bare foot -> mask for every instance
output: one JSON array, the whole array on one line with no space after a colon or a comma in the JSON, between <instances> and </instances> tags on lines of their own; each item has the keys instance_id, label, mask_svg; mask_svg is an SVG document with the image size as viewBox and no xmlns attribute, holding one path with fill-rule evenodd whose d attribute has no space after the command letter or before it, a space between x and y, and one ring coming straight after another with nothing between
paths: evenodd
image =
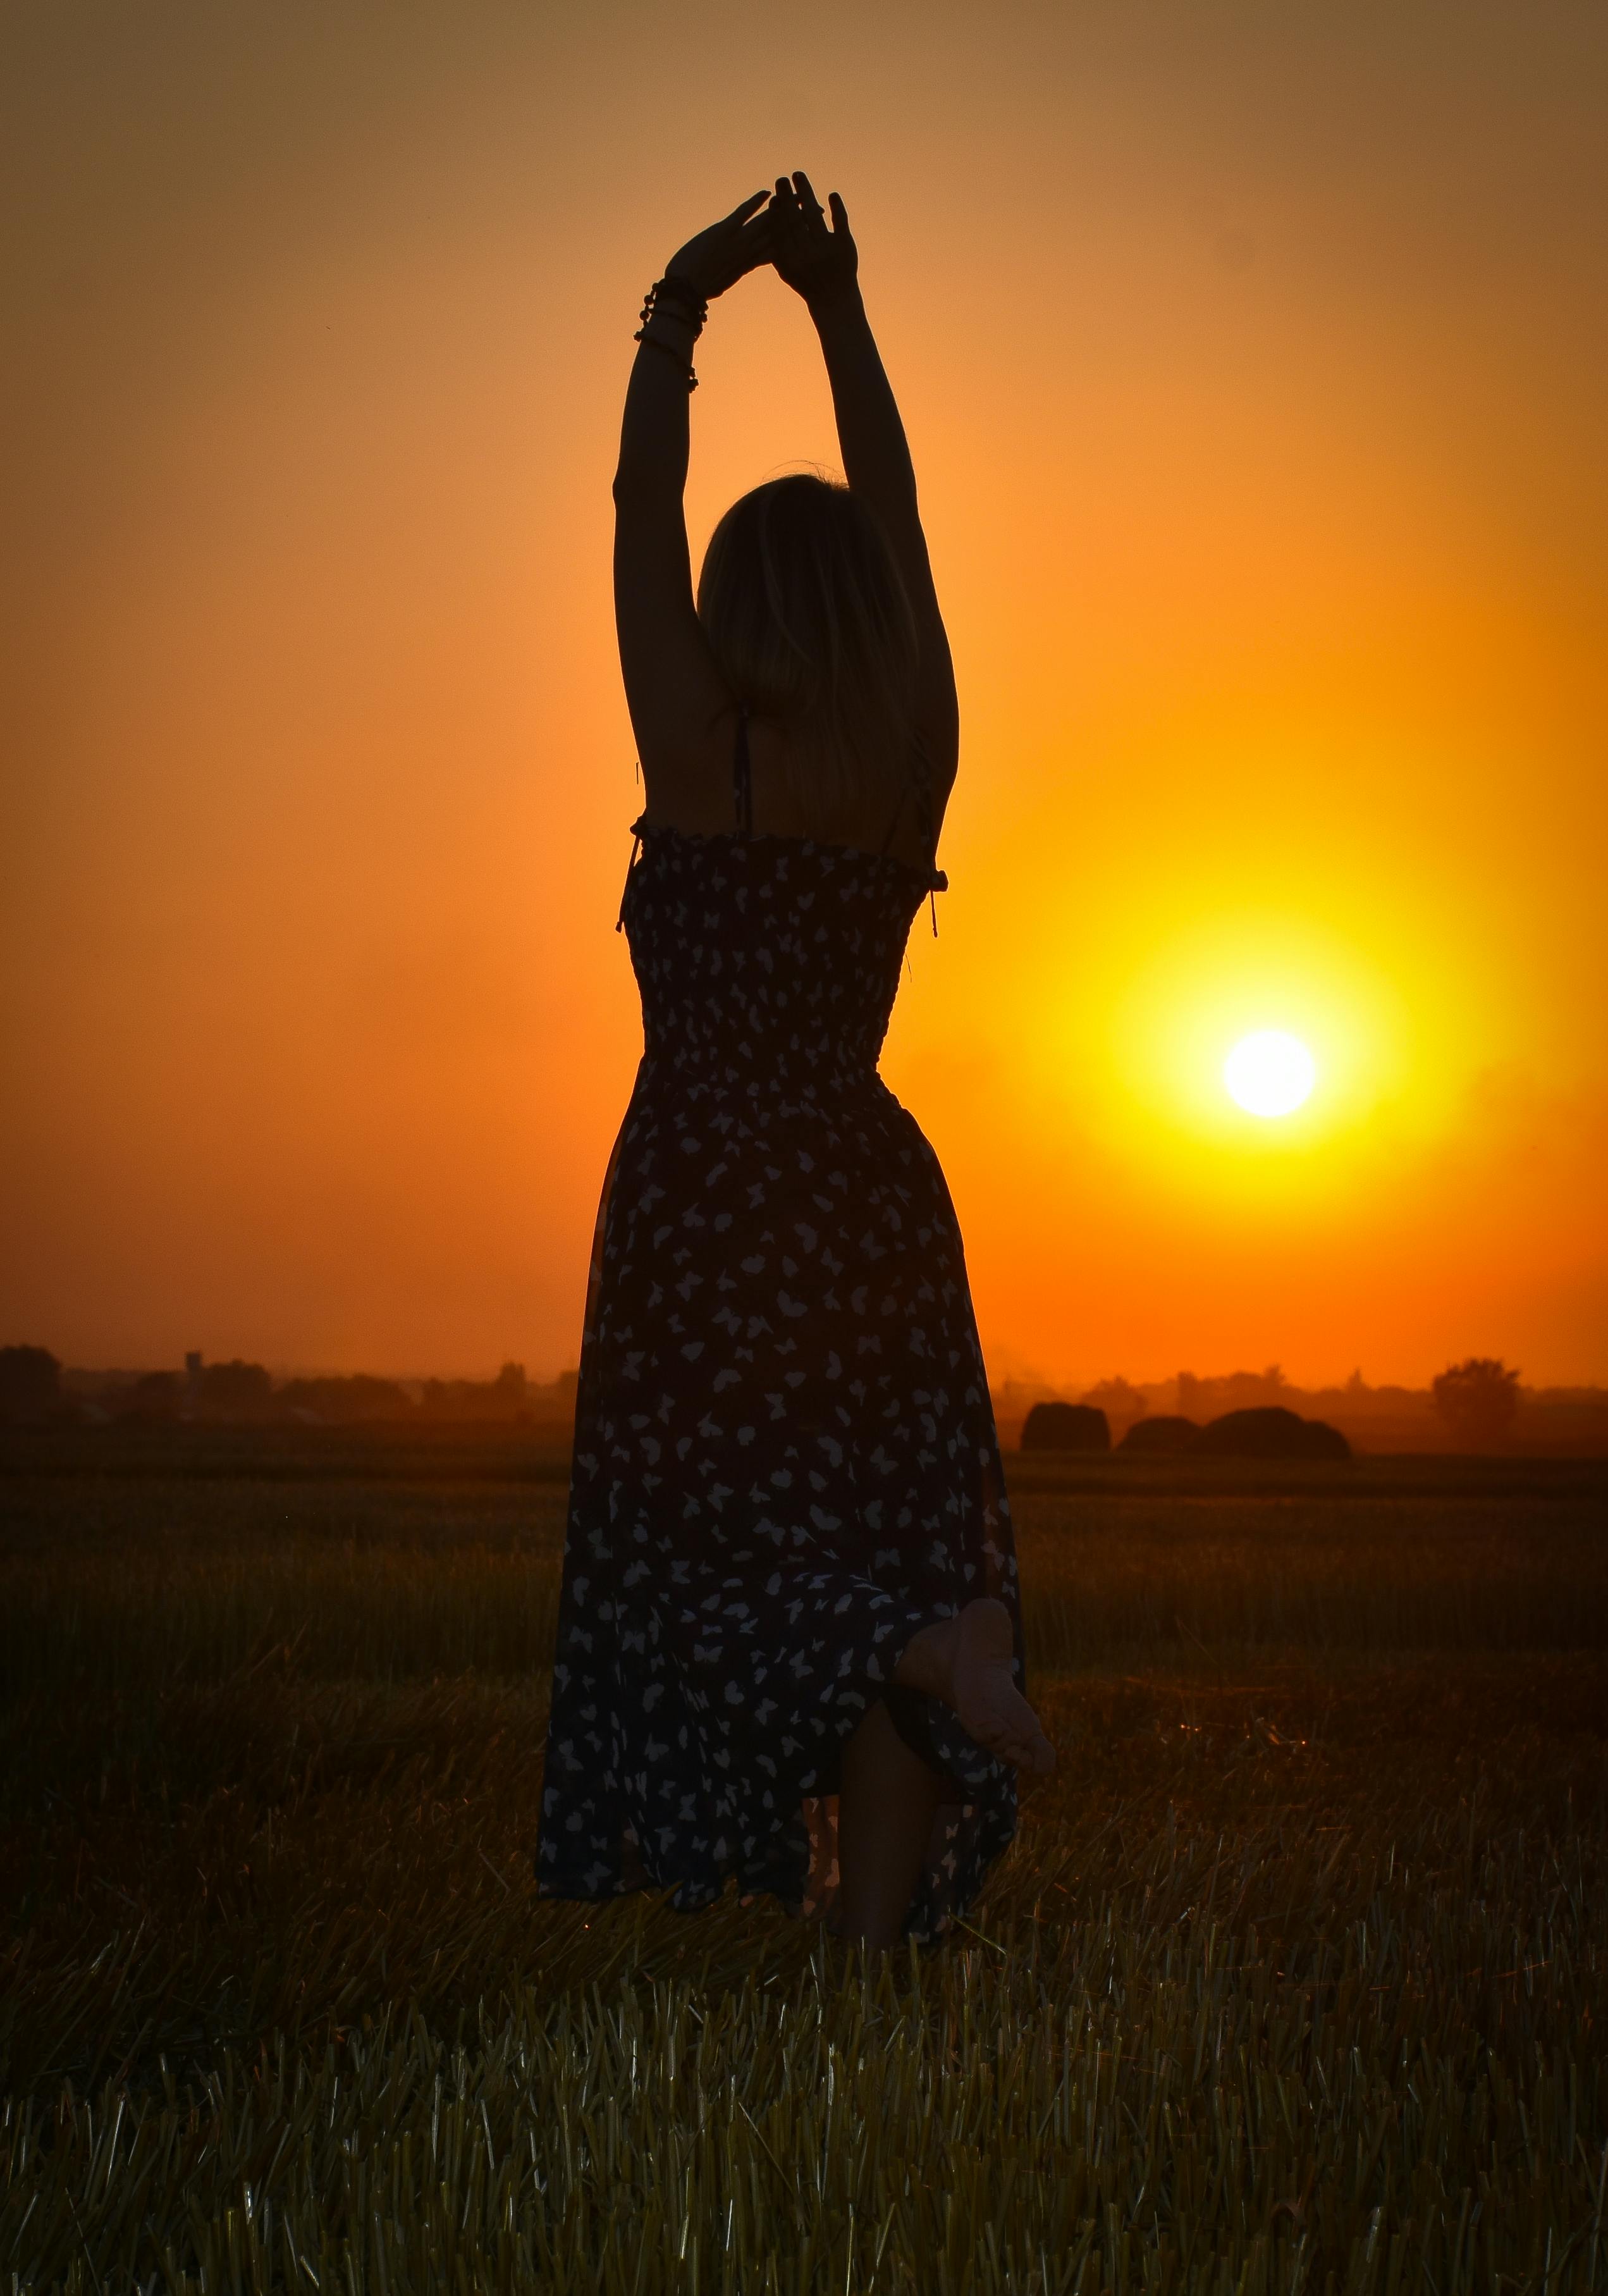
<instances>
[{"instance_id":1,"label":"bare foot","mask_svg":"<svg viewBox=\"0 0 1608 2296\"><path fill-rule=\"evenodd\" d=\"M1056 1756L1032 1708L1017 1689L1012 1675L1014 1647L1010 1614L998 1599L980 1598L967 1604L957 1616L926 1628L911 1642L895 1672L895 1678L944 1700L971 1737L991 1753L1030 1771L1044 1775L1055 1767Z\"/></svg>"}]
</instances>

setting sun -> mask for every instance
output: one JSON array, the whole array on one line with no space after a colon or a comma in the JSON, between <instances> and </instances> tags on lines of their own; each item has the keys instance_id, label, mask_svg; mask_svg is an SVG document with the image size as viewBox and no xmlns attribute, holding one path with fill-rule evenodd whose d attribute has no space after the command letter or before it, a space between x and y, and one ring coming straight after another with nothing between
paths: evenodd
<instances>
[{"instance_id":1,"label":"setting sun","mask_svg":"<svg viewBox=\"0 0 1608 2296\"><path fill-rule=\"evenodd\" d=\"M1261 1030L1244 1037L1233 1047L1223 1067L1223 1082L1231 1098L1245 1111L1261 1118L1279 1117L1291 1113L1309 1098L1316 1079L1316 1067L1311 1054L1300 1040L1281 1030Z\"/></svg>"}]
</instances>

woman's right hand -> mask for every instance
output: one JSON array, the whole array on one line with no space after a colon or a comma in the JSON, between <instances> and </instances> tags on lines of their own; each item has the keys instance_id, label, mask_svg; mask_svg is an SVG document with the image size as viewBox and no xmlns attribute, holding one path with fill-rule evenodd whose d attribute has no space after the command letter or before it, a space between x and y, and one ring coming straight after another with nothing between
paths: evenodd
<instances>
[{"instance_id":1,"label":"woman's right hand","mask_svg":"<svg viewBox=\"0 0 1608 2296\"><path fill-rule=\"evenodd\" d=\"M771 259L782 279L800 295L812 310L855 290L858 258L844 202L836 192L828 195L832 221L830 229L807 176L801 171L778 180L767 215L772 221Z\"/></svg>"},{"instance_id":2,"label":"woman's right hand","mask_svg":"<svg viewBox=\"0 0 1608 2296\"><path fill-rule=\"evenodd\" d=\"M771 258L774 229L771 209L764 206L768 195L763 192L749 196L728 215L683 244L665 265L665 276L684 280L705 300L714 299L751 270Z\"/></svg>"}]
</instances>

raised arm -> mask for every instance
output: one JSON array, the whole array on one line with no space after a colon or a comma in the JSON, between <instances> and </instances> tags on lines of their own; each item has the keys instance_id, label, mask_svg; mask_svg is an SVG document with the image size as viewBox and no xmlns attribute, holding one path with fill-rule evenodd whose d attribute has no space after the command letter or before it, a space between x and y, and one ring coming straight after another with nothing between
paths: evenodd
<instances>
[{"instance_id":1,"label":"raised arm","mask_svg":"<svg viewBox=\"0 0 1608 2296\"><path fill-rule=\"evenodd\" d=\"M614 495L616 512L614 571L616 629L628 707L650 802L675 803L703 762L703 736L730 700L696 617L683 503L689 456L689 398L693 386L692 353L706 303L769 257L772 223L761 192L689 242L670 259L642 328L627 390Z\"/></svg>"},{"instance_id":2,"label":"raised arm","mask_svg":"<svg viewBox=\"0 0 1608 2296\"><path fill-rule=\"evenodd\" d=\"M770 212L775 230L770 256L781 277L804 299L818 332L831 390L845 473L850 488L871 504L884 522L915 613L920 643L916 722L941 791L953 780L958 753L958 709L951 652L939 607L919 512L914 467L898 407L865 311L858 280L858 258L843 200L830 193L830 229L805 175L778 180Z\"/></svg>"}]
</instances>

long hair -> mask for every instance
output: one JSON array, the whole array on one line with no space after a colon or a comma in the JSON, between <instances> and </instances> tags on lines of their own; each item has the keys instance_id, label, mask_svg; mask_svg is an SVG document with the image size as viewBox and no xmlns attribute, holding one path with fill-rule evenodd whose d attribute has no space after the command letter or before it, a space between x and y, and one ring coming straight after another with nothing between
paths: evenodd
<instances>
[{"instance_id":1,"label":"long hair","mask_svg":"<svg viewBox=\"0 0 1608 2296\"><path fill-rule=\"evenodd\" d=\"M881 521L860 496L818 475L798 472L768 482L739 498L722 516L709 542L698 586L697 611L722 675L738 701L781 726L787 736L787 774L802 816L812 832L828 831L861 794L895 792L909 772L918 642L911 606Z\"/></svg>"}]
</instances>

